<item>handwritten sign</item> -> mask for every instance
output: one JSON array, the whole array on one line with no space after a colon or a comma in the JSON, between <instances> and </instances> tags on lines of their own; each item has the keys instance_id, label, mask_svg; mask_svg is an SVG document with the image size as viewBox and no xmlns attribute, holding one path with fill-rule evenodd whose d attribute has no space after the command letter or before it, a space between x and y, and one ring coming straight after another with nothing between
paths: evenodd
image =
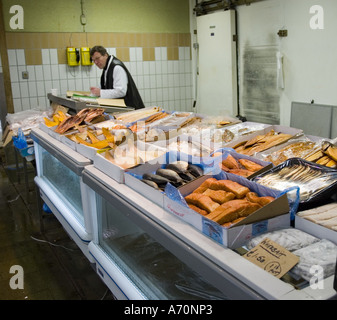
<instances>
[{"instance_id":1,"label":"handwritten sign","mask_svg":"<svg viewBox=\"0 0 337 320\"><path fill-rule=\"evenodd\" d=\"M255 247L249 251L243 256L250 261L276 277L280 278L299 262L299 257L293 254L281 246L274 242L268 238L265 238Z\"/></svg>"}]
</instances>

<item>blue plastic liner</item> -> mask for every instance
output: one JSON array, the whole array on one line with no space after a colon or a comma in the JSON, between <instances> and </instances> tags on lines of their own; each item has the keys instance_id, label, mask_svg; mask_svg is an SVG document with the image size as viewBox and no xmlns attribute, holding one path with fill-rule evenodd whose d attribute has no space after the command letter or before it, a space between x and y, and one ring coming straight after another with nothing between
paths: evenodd
<instances>
[{"instance_id":1,"label":"blue plastic liner","mask_svg":"<svg viewBox=\"0 0 337 320\"><path fill-rule=\"evenodd\" d=\"M28 147L27 141L21 128L19 128L18 131L18 135L12 137L14 145L17 149L24 149Z\"/></svg>"}]
</instances>

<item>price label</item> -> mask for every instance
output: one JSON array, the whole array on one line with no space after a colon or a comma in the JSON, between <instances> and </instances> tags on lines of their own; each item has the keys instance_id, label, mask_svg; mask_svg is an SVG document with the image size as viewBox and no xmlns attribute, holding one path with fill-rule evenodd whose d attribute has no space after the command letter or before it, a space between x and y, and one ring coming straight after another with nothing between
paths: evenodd
<instances>
[{"instance_id":1,"label":"price label","mask_svg":"<svg viewBox=\"0 0 337 320\"><path fill-rule=\"evenodd\" d=\"M285 274L299 262L299 257L290 252L281 246L274 242L268 238L265 238L255 247L246 253L243 257L262 268L269 273L278 278L281 278Z\"/></svg>"}]
</instances>

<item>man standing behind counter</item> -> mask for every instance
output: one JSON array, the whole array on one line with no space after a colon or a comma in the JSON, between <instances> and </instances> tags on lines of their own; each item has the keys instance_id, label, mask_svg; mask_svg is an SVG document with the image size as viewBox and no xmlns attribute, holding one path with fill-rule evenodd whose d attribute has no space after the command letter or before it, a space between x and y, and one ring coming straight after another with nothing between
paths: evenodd
<instances>
[{"instance_id":1,"label":"man standing behind counter","mask_svg":"<svg viewBox=\"0 0 337 320\"><path fill-rule=\"evenodd\" d=\"M90 90L93 95L106 99L115 99L124 98L126 106L135 108L136 109L145 108L144 104L132 77L125 65L120 60L113 56L108 54L107 50L102 46L95 46L91 48L90 53L91 58L98 68L103 70L101 78L100 88L95 87L91 87Z\"/></svg>"}]
</instances>

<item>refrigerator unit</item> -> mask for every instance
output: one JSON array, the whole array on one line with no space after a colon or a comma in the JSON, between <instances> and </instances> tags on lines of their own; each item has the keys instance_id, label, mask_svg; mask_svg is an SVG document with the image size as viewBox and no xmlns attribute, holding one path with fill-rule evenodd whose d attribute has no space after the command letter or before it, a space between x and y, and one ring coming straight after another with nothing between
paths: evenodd
<instances>
[{"instance_id":1,"label":"refrigerator unit","mask_svg":"<svg viewBox=\"0 0 337 320\"><path fill-rule=\"evenodd\" d=\"M232 250L222 246L202 234L197 230L144 197L125 184L120 184L93 166L87 166L83 173L83 181L86 187L93 214L93 240L89 245L89 251L95 263L97 273L118 299L266 299L328 299L336 296L333 286L333 277L324 280L324 290L314 290L309 286L300 290L291 285L271 275L253 264Z\"/></svg>"},{"instance_id":2,"label":"refrigerator unit","mask_svg":"<svg viewBox=\"0 0 337 320\"><path fill-rule=\"evenodd\" d=\"M53 138L49 134L38 128L32 130L31 134L34 144L36 163L37 175L34 180L39 190L41 198L48 206L70 236L75 242L89 260L92 261L88 249L88 245L92 238L92 219L82 178L82 173L85 167L91 164L92 162L67 146Z\"/></svg>"}]
</instances>

